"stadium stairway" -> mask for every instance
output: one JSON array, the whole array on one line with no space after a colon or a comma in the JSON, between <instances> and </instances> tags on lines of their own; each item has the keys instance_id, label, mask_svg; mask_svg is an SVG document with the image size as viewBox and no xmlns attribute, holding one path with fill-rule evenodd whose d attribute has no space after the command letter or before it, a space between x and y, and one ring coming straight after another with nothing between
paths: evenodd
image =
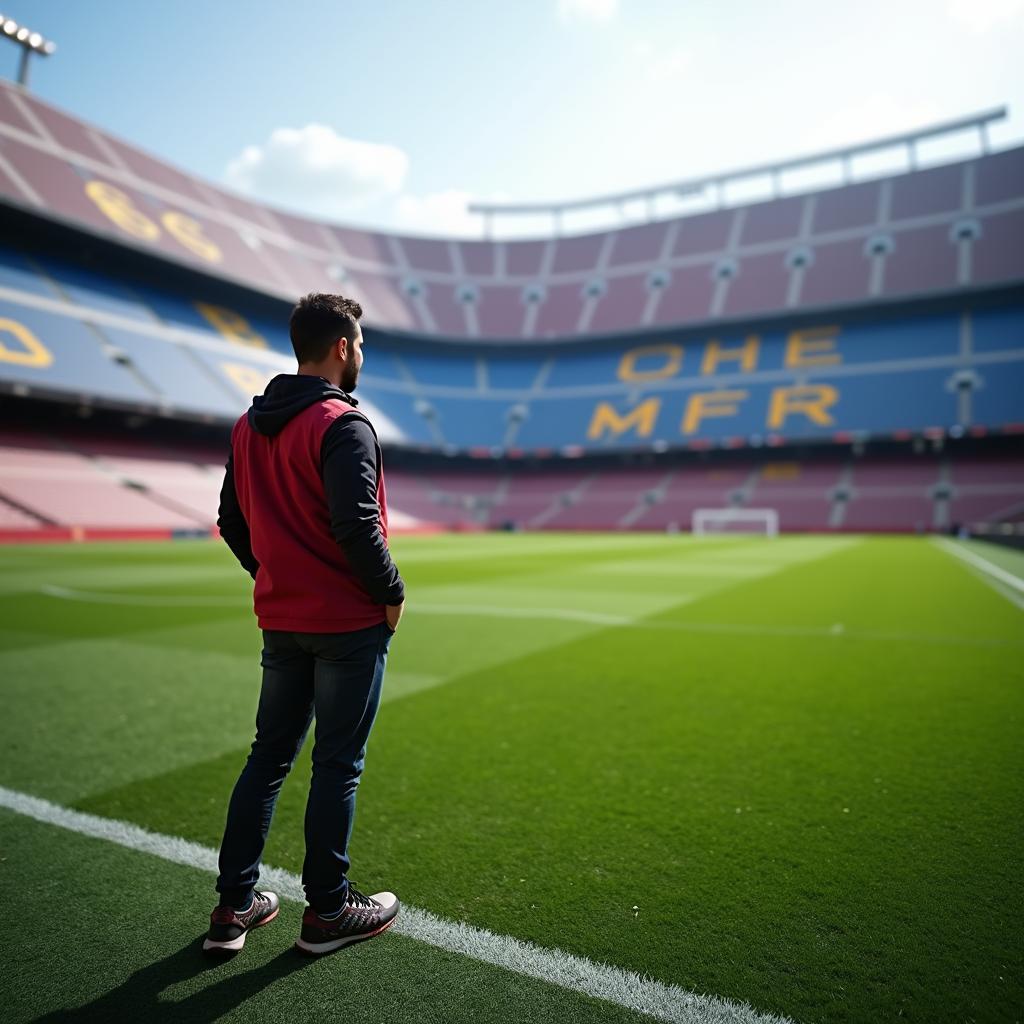
<instances>
[{"instance_id":1,"label":"stadium stairway","mask_svg":"<svg viewBox=\"0 0 1024 1024\"><path fill-rule=\"evenodd\" d=\"M0 530L35 530L41 528L58 526L58 524L35 512L4 494L0 492Z\"/></svg>"}]
</instances>

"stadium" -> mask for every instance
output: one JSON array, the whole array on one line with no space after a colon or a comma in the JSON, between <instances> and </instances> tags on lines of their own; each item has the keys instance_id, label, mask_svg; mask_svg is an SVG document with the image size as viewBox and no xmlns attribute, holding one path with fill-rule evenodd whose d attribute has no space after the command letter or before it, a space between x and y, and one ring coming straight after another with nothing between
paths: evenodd
<instances>
[{"instance_id":1,"label":"stadium","mask_svg":"<svg viewBox=\"0 0 1024 1024\"><path fill-rule=\"evenodd\" d=\"M340 1016L339 1002L388 993L357 1019L372 1021L1013 1021L1024 1004L1020 891L1024 526L1024 150L988 144L1003 108L840 149L630 193L558 204L481 206L482 238L426 237L357 228L283 211L183 171L12 82L0 82L0 528L4 764L0 800L7 896L4 997L8 1020L293 1020ZM286 319L305 292L344 292L363 303L366 359L358 394L384 448L394 551L410 593L360 801L355 874L386 877L410 908L387 938L311 964L294 960L284 924L252 938L243 958L213 969L196 963L227 796L250 742L259 640L247 580L217 537L216 518L231 425L275 374L295 371ZM307 749L282 794L265 860L297 921ZM568 231L578 210L626 203L643 211L622 227ZM959 134L972 137L970 154L934 163L918 158L929 141ZM527 213L551 218L547 234L503 238L500 223ZM858 161L881 150L906 153L902 171L858 175ZM161 925L126 936L126 887ZM833 184L792 190L785 182L808 166L835 168ZM735 182L764 186L758 200L729 200ZM664 216L663 196L683 196L692 209ZM59 902L74 913L56 928L49 912Z\"/></svg>"}]
</instances>

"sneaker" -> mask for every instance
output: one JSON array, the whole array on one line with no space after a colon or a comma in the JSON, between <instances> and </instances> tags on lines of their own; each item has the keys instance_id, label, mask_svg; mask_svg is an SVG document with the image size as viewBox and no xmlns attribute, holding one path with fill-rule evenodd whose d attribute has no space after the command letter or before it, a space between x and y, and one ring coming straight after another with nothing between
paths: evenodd
<instances>
[{"instance_id":1,"label":"sneaker","mask_svg":"<svg viewBox=\"0 0 1024 1024\"><path fill-rule=\"evenodd\" d=\"M307 908L303 917L301 934L295 945L298 950L310 956L318 956L381 934L393 924L397 917L400 904L398 898L391 892L382 892L369 897L350 886L346 903L339 915L331 918L322 918L311 908Z\"/></svg>"},{"instance_id":2,"label":"sneaker","mask_svg":"<svg viewBox=\"0 0 1024 1024\"><path fill-rule=\"evenodd\" d=\"M254 891L252 904L248 910L239 913L232 907L224 905L219 906L212 912L209 933L203 944L203 952L213 955L235 953L243 948L248 930L270 923L279 913L279 899L275 893Z\"/></svg>"}]
</instances>

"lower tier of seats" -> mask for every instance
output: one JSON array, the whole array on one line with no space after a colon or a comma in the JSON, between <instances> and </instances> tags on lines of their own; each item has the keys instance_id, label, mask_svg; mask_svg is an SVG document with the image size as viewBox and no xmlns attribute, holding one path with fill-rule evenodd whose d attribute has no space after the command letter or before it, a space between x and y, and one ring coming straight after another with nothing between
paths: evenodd
<instances>
[{"instance_id":1,"label":"lower tier of seats","mask_svg":"<svg viewBox=\"0 0 1024 1024\"><path fill-rule=\"evenodd\" d=\"M676 466L589 468L581 464L540 469L486 462L446 469L394 467L386 473L393 528L398 531L443 529L688 530L698 509L772 509L781 531L922 532L1024 521L1024 453L966 458L923 455L817 458L813 460L759 459L680 463ZM214 531L226 451L208 444L168 445L121 436L0 430L0 537L13 537L142 535Z\"/></svg>"}]
</instances>

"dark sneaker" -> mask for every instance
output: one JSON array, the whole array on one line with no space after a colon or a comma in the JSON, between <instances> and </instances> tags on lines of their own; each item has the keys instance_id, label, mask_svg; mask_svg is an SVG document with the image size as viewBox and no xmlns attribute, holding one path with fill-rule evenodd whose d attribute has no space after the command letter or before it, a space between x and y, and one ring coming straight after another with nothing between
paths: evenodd
<instances>
[{"instance_id":1,"label":"dark sneaker","mask_svg":"<svg viewBox=\"0 0 1024 1024\"><path fill-rule=\"evenodd\" d=\"M396 920L399 909L399 899L391 892L382 892L369 897L350 886L346 903L338 917L324 919L309 907L304 913L300 938L296 941L296 948L307 955L316 956L329 953L342 947L372 938L388 929Z\"/></svg>"},{"instance_id":2,"label":"dark sneaker","mask_svg":"<svg viewBox=\"0 0 1024 1024\"><path fill-rule=\"evenodd\" d=\"M240 913L230 906L220 905L212 912L209 933L203 944L203 951L211 955L236 953L244 946L247 932L251 929L268 924L279 914L279 901L277 895L271 892L254 891L252 906L244 912Z\"/></svg>"}]
</instances>

